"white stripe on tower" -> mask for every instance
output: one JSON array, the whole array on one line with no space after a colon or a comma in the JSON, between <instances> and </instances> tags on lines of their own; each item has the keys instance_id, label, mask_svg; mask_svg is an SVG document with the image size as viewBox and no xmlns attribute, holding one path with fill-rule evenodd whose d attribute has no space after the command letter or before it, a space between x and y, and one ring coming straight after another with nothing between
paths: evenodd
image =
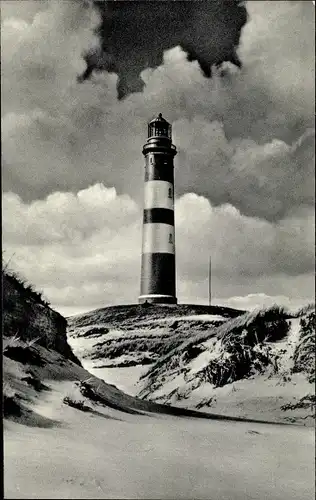
<instances>
[{"instance_id":1,"label":"white stripe on tower","mask_svg":"<svg viewBox=\"0 0 316 500\"><path fill-rule=\"evenodd\" d=\"M164 253L175 254L175 249L174 224L174 215L173 184L167 181L156 180L145 182L144 197L144 211L143 242L142 253Z\"/></svg>"},{"instance_id":2,"label":"white stripe on tower","mask_svg":"<svg viewBox=\"0 0 316 500\"><path fill-rule=\"evenodd\" d=\"M175 254L174 233L174 226L162 223L148 223L144 224L143 231L143 242L142 253L162 253Z\"/></svg>"},{"instance_id":3,"label":"white stripe on tower","mask_svg":"<svg viewBox=\"0 0 316 500\"><path fill-rule=\"evenodd\" d=\"M172 183L160 180L154 180L145 182L144 195L144 209L159 208L164 208L174 210L173 189L173 185Z\"/></svg>"}]
</instances>

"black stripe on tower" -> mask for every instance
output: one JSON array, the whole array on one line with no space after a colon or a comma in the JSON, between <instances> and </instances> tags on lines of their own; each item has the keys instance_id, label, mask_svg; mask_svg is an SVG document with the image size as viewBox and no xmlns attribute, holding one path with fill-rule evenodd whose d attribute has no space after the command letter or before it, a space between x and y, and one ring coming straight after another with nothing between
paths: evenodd
<instances>
[{"instance_id":1,"label":"black stripe on tower","mask_svg":"<svg viewBox=\"0 0 316 500\"><path fill-rule=\"evenodd\" d=\"M142 258L141 292L143 295L166 295L175 297L175 255L168 253L143 253Z\"/></svg>"},{"instance_id":2,"label":"black stripe on tower","mask_svg":"<svg viewBox=\"0 0 316 500\"><path fill-rule=\"evenodd\" d=\"M170 209L162 208L153 208L149 209L145 209L144 211L143 218L143 223L162 223L174 226L174 211Z\"/></svg>"},{"instance_id":3,"label":"black stripe on tower","mask_svg":"<svg viewBox=\"0 0 316 500\"><path fill-rule=\"evenodd\" d=\"M174 184L174 170L172 162L169 160L167 165L165 162L166 161L165 157L161 158L155 156L155 160L154 164L149 164L147 158L147 162L145 172L145 182L158 180L170 182L170 183Z\"/></svg>"}]
</instances>

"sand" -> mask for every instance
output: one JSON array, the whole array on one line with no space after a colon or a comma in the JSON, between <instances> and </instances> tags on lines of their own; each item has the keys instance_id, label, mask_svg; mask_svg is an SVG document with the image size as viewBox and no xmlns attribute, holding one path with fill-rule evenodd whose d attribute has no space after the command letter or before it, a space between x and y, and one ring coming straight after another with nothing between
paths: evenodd
<instances>
[{"instance_id":1,"label":"sand","mask_svg":"<svg viewBox=\"0 0 316 500\"><path fill-rule=\"evenodd\" d=\"M239 422L211 421L154 414L132 415L109 408L98 408L107 418L81 412L62 403L63 396L73 392L74 382L61 381L50 383L52 390L41 395L32 407L41 415L59 421L59 425L48 428L31 427L5 420L4 439L4 450L5 454L4 477L5 498L87 498L96 499L115 498L182 499L186 498L220 500L309 500L314 497L314 429L290 425L263 424Z\"/></svg>"}]
</instances>

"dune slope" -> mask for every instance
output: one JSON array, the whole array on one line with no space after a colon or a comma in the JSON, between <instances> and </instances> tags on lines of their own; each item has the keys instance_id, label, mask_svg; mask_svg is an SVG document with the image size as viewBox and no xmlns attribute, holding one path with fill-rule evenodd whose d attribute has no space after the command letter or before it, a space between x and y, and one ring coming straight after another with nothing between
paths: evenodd
<instances>
[{"instance_id":1,"label":"dune slope","mask_svg":"<svg viewBox=\"0 0 316 500\"><path fill-rule=\"evenodd\" d=\"M152 401L227 415L282 422L295 422L305 425L314 425L315 411L315 311L309 308L293 316L277 307L251 313L243 313L216 307L209 309L190 306L150 307L145 310L136 306L103 309L69 319L68 340L74 351L88 370L108 382L114 384L127 393Z\"/></svg>"}]
</instances>

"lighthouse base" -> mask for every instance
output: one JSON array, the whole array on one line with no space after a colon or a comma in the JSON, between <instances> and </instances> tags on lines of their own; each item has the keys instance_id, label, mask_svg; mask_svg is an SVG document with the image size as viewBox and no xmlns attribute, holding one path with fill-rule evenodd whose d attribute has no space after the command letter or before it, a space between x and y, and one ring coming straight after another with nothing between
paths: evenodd
<instances>
[{"instance_id":1,"label":"lighthouse base","mask_svg":"<svg viewBox=\"0 0 316 500\"><path fill-rule=\"evenodd\" d=\"M177 304L177 298L173 296L169 295L149 294L147 295L143 295L139 296L139 304L149 303L164 304Z\"/></svg>"}]
</instances>

